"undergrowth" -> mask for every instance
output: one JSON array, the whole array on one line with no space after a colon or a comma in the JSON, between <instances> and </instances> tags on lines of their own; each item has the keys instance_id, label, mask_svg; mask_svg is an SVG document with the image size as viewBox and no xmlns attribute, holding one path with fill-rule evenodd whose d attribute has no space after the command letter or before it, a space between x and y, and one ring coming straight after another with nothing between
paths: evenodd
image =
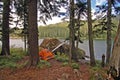
<instances>
[{"instance_id":1,"label":"undergrowth","mask_svg":"<svg viewBox=\"0 0 120 80\"><path fill-rule=\"evenodd\" d=\"M20 65L17 64L18 61L22 59L25 55L25 52L21 49L23 48L11 48L11 52L10 50L11 55L9 56L0 56L0 68L16 68L20 66Z\"/></svg>"},{"instance_id":2,"label":"undergrowth","mask_svg":"<svg viewBox=\"0 0 120 80\"><path fill-rule=\"evenodd\" d=\"M105 80L106 74L105 76L106 71L101 67L101 61L97 60L96 61L96 66L90 68L90 74L91 72L90 79L91 80Z\"/></svg>"},{"instance_id":3,"label":"undergrowth","mask_svg":"<svg viewBox=\"0 0 120 80\"><path fill-rule=\"evenodd\" d=\"M51 67L51 65L48 61L42 60L40 60L37 66L38 68Z\"/></svg>"},{"instance_id":4,"label":"undergrowth","mask_svg":"<svg viewBox=\"0 0 120 80\"><path fill-rule=\"evenodd\" d=\"M55 57L56 60L62 62L68 62L69 60L68 56L67 55L63 53L57 52L57 55Z\"/></svg>"},{"instance_id":5,"label":"undergrowth","mask_svg":"<svg viewBox=\"0 0 120 80\"><path fill-rule=\"evenodd\" d=\"M57 55L55 57L56 60L62 62L63 67L64 66L68 66L69 64L69 59L68 55L65 55L67 54L57 52ZM73 69L79 69L80 65L77 63L73 61L72 61L70 65Z\"/></svg>"}]
</instances>

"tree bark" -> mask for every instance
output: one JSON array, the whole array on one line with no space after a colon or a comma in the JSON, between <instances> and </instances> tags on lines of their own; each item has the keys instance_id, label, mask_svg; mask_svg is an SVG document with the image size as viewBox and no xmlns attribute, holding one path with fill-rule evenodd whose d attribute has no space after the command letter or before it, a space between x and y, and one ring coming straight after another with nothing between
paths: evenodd
<instances>
[{"instance_id":1,"label":"tree bark","mask_svg":"<svg viewBox=\"0 0 120 80\"><path fill-rule=\"evenodd\" d=\"M107 46L106 59L106 64L108 64L110 59L111 49L111 0L108 0L108 6L107 19Z\"/></svg>"},{"instance_id":2,"label":"tree bark","mask_svg":"<svg viewBox=\"0 0 120 80\"><path fill-rule=\"evenodd\" d=\"M79 11L78 15L77 24L78 31L77 29L77 37L76 44L76 48L78 48L80 37L80 17L81 13Z\"/></svg>"},{"instance_id":3,"label":"tree bark","mask_svg":"<svg viewBox=\"0 0 120 80\"><path fill-rule=\"evenodd\" d=\"M39 60L38 51L38 34L37 19L37 0L30 0L28 4L28 27L29 25L28 30L28 43L29 47L28 45L29 50L28 48L29 52L30 59L30 63L32 66L36 66L37 65Z\"/></svg>"},{"instance_id":4,"label":"tree bark","mask_svg":"<svg viewBox=\"0 0 120 80\"><path fill-rule=\"evenodd\" d=\"M79 35L80 37L80 32L78 28L77 35L76 46L77 50L78 48L80 38Z\"/></svg>"},{"instance_id":5,"label":"tree bark","mask_svg":"<svg viewBox=\"0 0 120 80\"><path fill-rule=\"evenodd\" d=\"M10 7L9 9L10 4L10 0L4 0L3 4L4 2L3 11L3 16L2 29L2 48L1 55L10 55L10 51L9 40L9 19Z\"/></svg>"},{"instance_id":6,"label":"tree bark","mask_svg":"<svg viewBox=\"0 0 120 80\"><path fill-rule=\"evenodd\" d=\"M93 38L92 25L91 12L91 0L87 0L88 8L88 13L87 11L88 17L88 31L89 43L90 57L90 64L91 66L95 66L96 62L95 64L94 50L93 42Z\"/></svg>"},{"instance_id":7,"label":"tree bark","mask_svg":"<svg viewBox=\"0 0 120 80\"><path fill-rule=\"evenodd\" d=\"M116 36L114 40L113 48L112 49L112 55L110 61L110 66L115 67L117 71L120 67L120 21L119 19L119 23Z\"/></svg>"},{"instance_id":8,"label":"tree bark","mask_svg":"<svg viewBox=\"0 0 120 80\"><path fill-rule=\"evenodd\" d=\"M70 54L72 55L70 55L73 60L77 61L77 56L75 50L75 32L74 28L75 24L74 17L74 0L70 0L70 27L69 25L70 33Z\"/></svg>"}]
</instances>

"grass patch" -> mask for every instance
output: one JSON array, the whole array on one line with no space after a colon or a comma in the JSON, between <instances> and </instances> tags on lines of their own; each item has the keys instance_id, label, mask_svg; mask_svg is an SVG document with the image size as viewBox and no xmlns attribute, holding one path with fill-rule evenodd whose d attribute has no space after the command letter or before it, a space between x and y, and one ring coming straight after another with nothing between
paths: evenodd
<instances>
[{"instance_id":1,"label":"grass patch","mask_svg":"<svg viewBox=\"0 0 120 80\"><path fill-rule=\"evenodd\" d=\"M17 65L17 62L21 60L25 55L25 52L21 49L23 48L11 48L11 53L10 51L11 55L9 56L0 56L0 68L16 68L20 65Z\"/></svg>"},{"instance_id":2,"label":"grass patch","mask_svg":"<svg viewBox=\"0 0 120 80\"><path fill-rule=\"evenodd\" d=\"M69 59L68 55L64 54L65 53L60 54L58 51L57 54L55 57L56 60L62 62L63 62L62 65L63 66L68 66L69 64ZM74 69L79 69L80 65L79 67L79 64L73 61L72 62L70 66Z\"/></svg>"},{"instance_id":3,"label":"grass patch","mask_svg":"<svg viewBox=\"0 0 120 80\"><path fill-rule=\"evenodd\" d=\"M64 62L63 61L62 66L68 66L70 64L68 62Z\"/></svg>"},{"instance_id":4,"label":"grass patch","mask_svg":"<svg viewBox=\"0 0 120 80\"><path fill-rule=\"evenodd\" d=\"M91 67L90 71L91 75L90 76L90 80L100 80L98 79L103 80L106 78L106 72L101 66L101 61L99 60L96 61L96 66L92 67Z\"/></svg>"},{"instance_id":5,"label":"grass patch","mask_svg":"<svg viewBox=\"0 0 120 80\"><path fill-rule=\"evenodd\" d=\"M25 51L21 48L11 48L10 51L11 55L14 56L18 56L22 57L26 55L27 55Z\"/></svg>"},{"instance_id":6,"label":"grass patch","mask_svg":"<svg viewBox=\"0 0 120 80\"><path fill-rule=\"evenodd\" d=\"M96 60L96 66L95 66L91 68L93 71L97 71L103 68L101 66L101 61L100 60Z\"/></svg>"},{"instance_id":7,"label":"grass patch","mask_svg":"<svg viewBox=\"0 0 120 80\"><path fill-rule=\"evenodd\" d=\"M51 65L48 61L42 60L40 60L37 66L39 68L47 67L51 67Z\"/></svg>"},{"instance_id":8,"label":"grass patch","mask_svg":"<svg viewBox=\"0 0 120 80\"><path fill-rule=\"evenodd\" d=\"M68 62L69 61L69 57L65 54L64 53L60 54L58 51L57 54L55 57L56 60L62 62Z\"/></svg>"},{"instance_id":9,"label":"grass patch","mask_svg":"<svg viewBox=\"0 0 120 80\"><path fill-rule=\"evenodd\" d=\"M90 80L106 80L106 75L107 77L105 70L101 69L96 70L98 71L93 71L93 70L89 73L91 73L90 78Z\"/></svg>"},{"instance_id":10,"label":"grass patch","mask_svg":"<svg viewBox=\"0 0 120 80\"><path fill-rule=\"evenodd\" d=\"M71 62L71 67L74 69L79 69L80 67L81 66L77 63L73 62L72 64Z\"/></svg>"},{"instance_id":11,"label":"grass patch","mask_svg":"<svg viewBox=\"0 0 120 80\"><path fill-rule=\"evenodd\" d=\"M16 68L17 67L16 60L12 59L12 57L0 57L0 68Z\"/></svg>"}]
</instances>

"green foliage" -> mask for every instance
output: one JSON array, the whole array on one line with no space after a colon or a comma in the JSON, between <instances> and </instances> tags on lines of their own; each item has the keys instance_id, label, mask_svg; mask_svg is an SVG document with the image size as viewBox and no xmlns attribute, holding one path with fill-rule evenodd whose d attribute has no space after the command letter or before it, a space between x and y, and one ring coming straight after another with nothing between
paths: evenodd
<instances>
[{"instance_id":1,"label":"green foliage","mask_svg":"<svg viewBox=\"0 0 120 80\"><path fill-rule=\"evenodd\" d=\"M53 38L65 38L69 36L69 31L67 27L56 27L52 26L54 27L40 27L39 30L39 34L40 38L50 37Z\"/></svg>"},{"instance_id":2,"label":"green foliage","mask_svg":"<svg viewBox=\"0 0 120 80\"><path fill-rule=\"evenodd\" d=\"M105 17L99 20L94 21L93 24L93 30L94 38L105 39L106 39L107 33L107 25L106 27L107 23L106 17ZM111 28L112 35L111 35L113 39L116 33L118 21L117 21L116 17L112 17L111 20L112 20L111 25L112 30Z\"/></svg>"},{"instance_id":3,"label":"green foliage","mask_svg":"<svg viewBox=\"0 0 120 80\"><path fill-rule=\"evenodd\" d=\"M14 57L14 56L19 58L19 59L26 55L26 52L21 48L11 48L10 52L13 57Z\"/></svg>"},{"instance_id":4,"label":"green foliage","mask_svg":"<svg viewBox=\"0 0 120 80\"><path fill-rule=\"evenodd\" d=\"M101 68L96 66L91 68L93 69L91 70L96 71L100 69Z\"/></svg>"},{"instance_id":5,"label":"green foliage","mask_svg":"<svg viewBox=\"0 0 120 80\"><path fill-rule=\"evenodd\" d=\"M68 66L70 64L68 62L64 62L63 61L62 66Z\"/></svg>"},{"instance_id":6,"label":"green foliage","mask_svg":"<svg viewBox=\"0 0 120 80\"><path fill-rule=\"evenodd\" d=\"M73 62L72 64L71 62L71 67L74 69L79 69L79 67L80 67L78 63Z\"/></svg>"},{"instance_id":7,"label":"green foliage","mask_svg":"<svg viewBox=\"0 0 120 80\"><path fill-rule=\"evenodd\" d=\"M17 65L17 62L21 60L25 55L24 51L20 48L11 48L11 55L9 56L0 56L0 68L16 68L20 65Z\"/></svg>"},{"instance_id":8,"label":"green foliage","mask_svg":"<svg viewBox=\"0 0 120 80\"><path fill-rule=\"evenodd\" d=\"M95 66L91 68L93 71L97 71L101 69L102 68L101 65L101 61L100 60L96 60L96 66Z\"/></svg>"},{"instance_id":9,"label":"green foliage","mask_svg":"<svg viewBox=\"0 0 120 80\"><path fill-rule=\"evenodd\" d=\"M39 26L42 27L68 27L68 24L70 23L66 22L62 22L60 23L52 24L45 26Z\"/></svg>"},{"instance_id":10,"label":"green foliage","mask_svg":"<svg viewBox=\"0 0 120 80\"><path fill-rule=\"evenodd\" d=\"M99 60L96 61L96 66L90 68L90 72L91 76L90 74L90 80L96 80L100 79L101 80L105 79L105 75L106 71L103 69L102 69L101 65L101 61Z\"/></svg>"},{"instance_id":11,"label":"green foliage","mask_svg":"<svg viewBox=\"0 0 120 80\"><path fill-rule=\"evenodd\" d=\"M69 64L69 59L68 55L64 54L65 53L60 54L58 51L57 54L55 57L56 60L62 62L63 62L62 65L63 66L68 66ZM74 69L79 69L79 67L80 67L78 63L72 62L70 66Z\"/></svg>"},{"instance_id":12,"label":"green foliage","mask_svg":"<svg viewBox=\"0 0 120 80\"><path fill-rule=\"evenodd\" d=\"M46 26L40 26L39 29L39 37L42 38L49 37L56 38L60 38L64 39L69 36L69 32L68 23L64 22L61 23L53 24ZM106 30L106 25L102 25L99 23L103 21L101 20L97 20L93 22L93 27L94 25L93 29L93 33L95 34L93 34L95 39L106 39L106 32L105 28ZM88 37L88 30L87 21L86 21L83 23L85 24L80 27L80 31L81 35L80 33L82 39L87 39ZM117 27L114 27L117 26L118 22L116 18L112 18L112 20L114 24L114 25L112 23L113 28L112 26L112 36L114 39L114 37L116 33Z\"/></svg>"},{"instance_id":13,"label":"green foliage","mask_svg":"<svg viewBox=\"0 0 120 80\"><path fill-rule=\"evenodd\" d=\"M16 28L11 28L10 31L10 36L14 38L20 38L24 35L20 34L22 33L22 29Z\"/></svg>"},{"instance_id":14,"label":"green foliage","mask_svg":"<svg viewBox=\"0 0 120 80\"><path fill-rule=\"evenodd\" d=\"M0 57L0 68L16 68L17 67L16 60L15 58L15 60L11 58L13 57Z\"/></svg>"},{"instance_id":15,"label":"green foliage","mask_svg":"<svg viewBox=\"0 0 120 80\"><path fill-rule=\"evenodd\" d=\"M101 60L96 60L96 66L100 68L101 68Z\"/></svg>"},{"instance_id":16,"label":"green foliage","mask_svg":"<svg viewBox=\"0 0 120 80\"><path fill-rule=\"evenodd\" d=\"M39 38L44 38L48 37L55 38L65 39L65 38L69 37L69 31L68 24L70 23L66 22L62 22L60 23L47 25L45 26L39 26L39 31L38 29L39 33ZM106 30L106 25L100 25L100 22L102 22L102 20L97 20L93 21L93 27L94 25L93 29L93 33L94 39L106 39L106 32L105 28ZM87 21L83 21L84 23L84 25L81 25L80 30L80 35L81 39L87 39L88 37L88 30ZM113 36L113 39L116 34L117 27L114 27L118 25L118 22L116 18L112 17L112 22L115 24L111 26L113 26L112 31L112 38ZM22 29L18 29L13 31L11 28L11 32L10 36L13 37L21 37L24 35L21 35Z\"/></svg>"},{"instance_id":17,"label":"green foliage","mask_svg":"<svg viewBox=\"0 0 120 80\"><path fill-rule=\"evenodd\" d=\"M28 61L25 61L21 64L17 64L17 68L21 68L25 67L28 63Z\"/></svg>"},{"instance_id":18,"label":"green foliage","mask_svg":"<svg viewBox=\"0 0 120 80\"><path fill-rule=\"evenodd\" d=\"M85 57L85 51L79 48L77 49L76 50L76 51L78 59L81 59Z\"/></svg>"},{"instance_id":19,"label":"green foliage","mask_svg":"<svg viewBox=\"0 0 120 80\"><path fill-rule=\"evenodd\" d=\"M68 24L70 23L66 22L61 22L61 23L46 25L48 26L40 26L39 29L39 37L42 38L50 37L53 38L59 38L64 39L68 37L69 37L69 31ZM87 35L87 31L88 33L87 28L87 23L83 21L84 23L84 25L81 25L80 32L81 33L81 37L86 37Z\"/></svg>"},{"instance_id":20,"label":"green foliage","mask_svg":"<svg viewBox=\"0 0 120 80\"><path fill-rule=\"evenodd\" d=\"M102 80L106 79L106 71L104 69L100 68L97 67L96 71L92 70L90 70L90 75L91 73L90 77L90 80Z\"/></svg>"},{"instance_id":21,"label":"green foliage","mask_svg":"<svg viewBox=\"0 0 120 80\"><path fill-rule=\"evenodd\" d=\"M58 51L57 54L55 57L55 59L61 62L68 62L69 60L68 56L67 55L63 53L61 55Z\"/></svg>"},{"instance_id":22,"label":"green foliage","mask_svg":"<svg viewBox=\"0 0 120 80\"><path fill-rule=\"evenodd\" d=\"M51 65L48 61L42 60L40 60L37 66L39 68L47 67L51 67Z\"/></svg>"}]
</instances>

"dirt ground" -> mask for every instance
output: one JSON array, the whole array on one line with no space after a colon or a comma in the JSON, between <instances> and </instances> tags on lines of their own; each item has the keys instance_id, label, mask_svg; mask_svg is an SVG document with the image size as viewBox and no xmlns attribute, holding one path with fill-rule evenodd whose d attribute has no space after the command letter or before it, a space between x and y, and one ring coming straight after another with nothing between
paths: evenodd
<instances>
[{"instance_id":1,"label":"dirt ground","mask_svg":"<svg viewBox=\"0 0 120 80\"><path fill-rule=\"evenodd\" d=\"M13 69L0 69L0 80L90 80L90 74L91 76L90 67L88 64L80 64L80 68L79 70L75 69L70 68L72 67L67 66L63 66L61 62L56 61L55 59L53 59L49 60L49 61L51 65L51 67L45 67L41 69L37 68L32 68L26 69L28 68Z\"/></svg>"}]
</instances>

